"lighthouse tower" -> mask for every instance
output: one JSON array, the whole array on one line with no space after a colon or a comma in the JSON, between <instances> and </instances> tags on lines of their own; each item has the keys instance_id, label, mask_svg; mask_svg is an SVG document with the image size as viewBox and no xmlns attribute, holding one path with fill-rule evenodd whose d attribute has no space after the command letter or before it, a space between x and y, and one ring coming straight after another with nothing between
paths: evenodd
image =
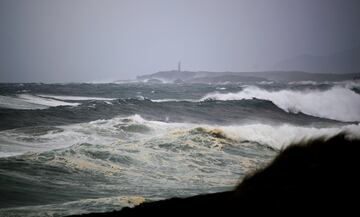
<instances>
[{"instance_id":1,"label":"lighthouse tower","mask_svg":"<svg viewBox=\"0 0 360 217\"><path fill-rule=\"evenodd\" d=\"M181 72L181 61L179 61L178 64L178 72Z\"/></svg>"}]
</instances>

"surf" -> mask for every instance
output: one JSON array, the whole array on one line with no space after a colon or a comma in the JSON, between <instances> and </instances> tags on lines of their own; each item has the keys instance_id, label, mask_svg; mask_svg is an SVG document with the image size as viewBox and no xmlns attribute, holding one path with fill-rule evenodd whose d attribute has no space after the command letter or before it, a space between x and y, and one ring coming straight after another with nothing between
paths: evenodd
<instances>
[{"instance_id":1,"label":"surf","mask_svg":"<svg viewBox=\"0 0 360 217\"><path fill-rule=\"evenodd\" d=\"M73 103L57 100L39 96L28 94L19 94L15 96L0 96L0 108L19 109L31 110L40 109L46 109L50 107L67 106L77 106L81 104L79 103Z\"/></svg>"},{"instance_id":2,"label":"surf","mask_svg":"<svg viewBox=\"0 0 360 217\"><path fill-rule=\"evenodd\" d=\"M202 100L208 100L208 99L224 101L233 100L254 99L254 98L271 101L277 106L287 112L296 113L302 113L314 116L342 121L360 121L360 95L347 88L337 86L324 90L315 90L311 89L299 90L293 90L285 89L272 91L253 86L247 86L242 91L236 92L221 93L217 92L210 93L203 97Z\"/></svg>"}]
</instances>

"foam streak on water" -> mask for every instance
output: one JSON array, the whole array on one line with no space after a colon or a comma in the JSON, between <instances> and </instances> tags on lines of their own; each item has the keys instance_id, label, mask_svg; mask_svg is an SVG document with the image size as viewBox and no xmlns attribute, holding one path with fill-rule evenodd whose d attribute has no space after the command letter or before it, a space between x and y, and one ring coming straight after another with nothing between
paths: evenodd
<instances>
[{"instance_id":1,"label":"foam streak on water","mask_svg":"<svg viewBox=\"0 0 360 217\"><path fill-rule=\"evenodd\" d=\"M0 208L0 216L60 216L90 212L104 212L148 201L230 190L248 173L266 165L284 148L293 143L319 138L327 138L345 131L349 137L360 137L360 111L358 82L330 83L303 82L281 84L274 82L260 82L249 84L223 84L219 86L204 84L193 85L181 84L162 84L152 85L139 83L119 84L0 84Z\"/></svg>"},{"instance_id":2,"label":"foam streak on water","mask_svg":"<svg viewBox=\"0 0 360 217\"><path fill-rule=\"evenodd\" d=\"M294 142L297 142L303 139L308 139L323 136L332 136L340 132L345 131L355 132L360 129L358 125L349 125L341 127L319 128L294 126L286 124L280 125L257 124L235 125L226 126L185 123L169 123L157 121L148 121L137 115L123 118L120 117L107 120L100 120L84 123L65 126L51 127L34 127L0 131L1 156L7 156L18 155L29 151L34 152L38 152L67 147L75 144L86 143L91 143L101 145L106 145L123 140L145 138L149 139L155 136L159 137L173 133L185 132L188 133L195 129L201 129L207 132L218 132L224 137L240 143L243 141L249 141L259 143L276 149L280 149Z\"/></svg>"},{"instance_id":3,"label":"foam streak on water","mask_svg":"<svg viewBox=\"0 0 360 217\"><path fill-rule=\"evenodd\" d=\"M27 94L20 94L15 97L4 96L0 96L0 107L2 108L19 109L45 109L50 107L63 106L77 106L80 104L78 103L72 103L61 101L58 100L45 98L38 96Z\"/></svg>"}]
</instances>

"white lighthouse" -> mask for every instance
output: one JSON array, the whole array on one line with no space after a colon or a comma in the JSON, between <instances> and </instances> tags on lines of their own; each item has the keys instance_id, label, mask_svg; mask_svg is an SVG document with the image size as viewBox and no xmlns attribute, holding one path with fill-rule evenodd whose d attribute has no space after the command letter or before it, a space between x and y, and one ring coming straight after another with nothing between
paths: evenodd
<instances>
[{"instance_id":1,"label":"white lighthouse","mask_svg":"<svg viewBox=\"0 0 360 217\"><path fill-rule=\"evenodd\" d=\"M178 72L181 72L181 61L179 61L178 64Z\"/></svg>"}]
</instances>

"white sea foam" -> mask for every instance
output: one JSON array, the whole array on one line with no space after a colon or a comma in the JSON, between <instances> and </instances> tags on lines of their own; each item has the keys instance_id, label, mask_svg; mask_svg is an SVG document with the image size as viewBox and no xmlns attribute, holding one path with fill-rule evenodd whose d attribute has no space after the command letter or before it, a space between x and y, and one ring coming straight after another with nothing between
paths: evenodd
<instances>
[{"instance_id":1,"label":"white sea foam","mask_svg":"<svg viewBox=\"0 0 360 217\"><path fill-rule=\"evenodd\" d=\"M263 124L251 124L253 125L233 126L229 126L219 128L223 130L227 137L241 141L242 140L247 140L267 145L276 149L280 149L286 147L291 144L298 142L321 137L329 138L342 132L347 132L350 137L360 138L360 125L349 125L341 127L316 128L314 127L303 127L290 125L286 124L278 126L274 126Z\"/></svg>"},{"instance_id":2,"label":"white sea foam","mask_svg":"<svg viewBox=\"0 0 360 217\"><path fill-rule=\"evenodd\" d=\"M256 83L263 85L268 85L276 83L273 81L261 81Z\"/></svg>"},{"instance_id":3,"label":"white sea foam","mask_svg":"<svg viewBox=\"0 0 360 217\"><path fill-rule=\"evenodd\" d=\"M174 197L181 197L197 194L204 193L203 185L208 187L204 190L210 192L231 190L245 174L267 164L278 153L253 143L258 143L279 149L298 141L315 138L322 136L329 137L343 131L347 131L355 136L359 136L360 125L350 125L342 127L315 128L286 125L275 126L262 124L250 124L244 125L222 126L186 123L169 123L147 120L139 115L134 115L127 117L118 117L107 120L98 120L85 123L39 129L45 129L42 134L33 129L19 129L0 131L0 151L4 151L2 143L9 144L7 148L20 146L29 151L38 152L54 149L59 149L50 152L40 153L29 153L14 159L5 160L5 162L17 162L20 158L25 166L14 171L5 167L3 173L20 181L29 181L30 186L35 185L42 189L42 184L61 186L55 191L67 193L72 196L70 189L77 189L80 184L82 189L76 196L92 190L98 190L100 197L105 197L104 192L110 192L117 195L140 195L143 197L116 197L89 199L85 199L53 205L29 206L1 209L0 216L21 216L26 215L35 216L62 215L78 214L84 212L106 211L135 205L147 200L158 200ZM129 135L123 127L140 125L150 128L152 132L142 135ZM154 194L154 189L167 189L159 194ZM3 140L4 138L13 141L13 145ZM38 174L45 174L44 179L39 179ZM101 177L101 183L91 177ZM51 168L52 173L45 173L47 168ZM24 189L34 195L31 189ZM3 157L12 155L5 153ZM255 154L253 150L260 152Z\"/></svg>"},{"instance_id":4,"label":"white sea foam","mask_svg":"<svg viewBox=\"0 0 360 217\"><path fill-rule=\"evenodd\" d=\"M37 95L41 97L54 99L70 101L87 101L91 100L106 101L110 101L116 99L114 98L93 97L77 96L71 96L53 95Z\"/></svg>"},{"instance_id":5,"label":"white sea foam","mask_svg":"<svg viewBox=\"0 0 360 217\"><path fill-rule=\"evenodd\" d=\"M4 157L22 154L26 152L39 152L68 147L75 144L88 143L100 145L108 145L121 140L138 139L141 134L134 132L127 132L123 130L123 126L128 126L133 124L138 125L142 125L152 130L152 134L145 135L149 137L156 135L160 135L170 129L185 125L183 124L168 124L164 122L154 121L148 121L144 119L139 115L135 115L127 117L118 117L107 120L99 120L83 123L59 126L54 129L50 128L44 133L43 128L31 127L0 131L0 157Z\"/></svg>"},{"instance_id":6,"label":"white sea foam","mask_svg":"<svg viewBox=\"0 0 360 217\"><path fill-rule=\"evenodd\" d=\"M306 81L296 81L288 82L288 84L292 85L296 84L294 85L317 85L318 83L319 82L308 80L304 80Z\"/></svg>"},{"instance_id":7,"label":"white sea foam","mask_svg":"<svg viewBox=\"0 0 360 217\"><path fill-rule=\"evenodd\" d=\"M182 101L189 102L198 102L198 100L192 99L153 99L150 101L155 102L184 102Z\"/></svg>"},{"instance_id":8,"label":"white sea foam","mask_svg":"<svg viewBox=\"0 0 360 217\"><path fill-rule=\"evenodd\" d=\"M65 102L68 101L85 101L96 100L103 101L107 102L116 99L114 98L93 97L77 96L73 96L51 95L41 95L23 94L19 94L14 96L0 96L0 108L21 109L46 109L50 107L65 106L77 106L81 104L76 102Z\"/></svg>"},{"instance_id":9,"label":"white sea foam","mask_svg":"<svg viewBox=\"0 0 360 217\"><path fill-rule=\"evenodd\" d=\"M21 94L17 95L18 98L33 104L41 105L50 107L65 106L76 106L80 104L78 103L71 103L57 100L45 98L40 96L33 95L27 94Z\"/></svg>"},{"instance_id":10,"label":"white sea foam","mask_svg":"<svg viewBox=\"0 0 360 217\"><path fill-rule=\"evenodd\" d=\"M80 104L78 103L71 103L57 100L53 99L44 98L42 97L29 94L20 94L12 97L8 96L0 96L0 107L2 108L19 109L45 109L50 107L63 106L77 106Z\"/></svg>"},{"instance_id":11,"label":"white sea foam","mask_svg":"<svg viewBox=\"0 0 360 217\"><path fill-rule=\"evenodd\" d=\"M248 141L263 144L278 149L285 147L295 142L324 136L329 137L345 131L360 139L360 125L348 125L341 127L334 127L322 128L293 126L287 124L276 126L265 124L252 124L225 126L187 123L169 123L158 121L150 121L143 118L139 115L134 115L127 117L118 117L107 120L98 120L85 123L75 124L57 127L48 129L45 133L40 133L34 128L34 134L20 128L11 130L0 131L0 145L1 153L0 157L22 154L29 151L34 152L40 152L55 149L68 147L75 144L88 143L99 145L110 145L122 141L129 141L127 142L142 140L148 141L156 137L166 142L172 142L176 136L191 134L192 131L200 127L210 132L221 132L225 137L238 142L239 146L243 141ZM139 132L130 127L141 127ZM147 130L143 131L144 127Z\"/></svg>"},{"instance_id":12,"label":"white sea foam","mask_svg":"<svg viewBox=\"0 0 360 217\"><path fill-rule=\"evenodd\" d=\"M47 106L31 103L24 100L16 97L4 96L0 96L0 106L1 108L20 109L43 109L48 108Z\"/></svg>"},{"instance_id":13,"label":"white sea foam","mask_svg":"<svg viewBox=\"0 0 360 217\"><path fill-rule=\"evenodd\" d=\"M202 100L210 99L221 100L237 100L257 98L271 101L280 108L287 112L292 112L296 113L301 112L309 115L343 121L360 121L360 95L347 88L339 86L335 86L327 90L301 90L303 91L290 90L270 91L252 86L248 86L242 91L234 93L222 93L216 92L206 95Z\"/></svg>"}]
</instances>

